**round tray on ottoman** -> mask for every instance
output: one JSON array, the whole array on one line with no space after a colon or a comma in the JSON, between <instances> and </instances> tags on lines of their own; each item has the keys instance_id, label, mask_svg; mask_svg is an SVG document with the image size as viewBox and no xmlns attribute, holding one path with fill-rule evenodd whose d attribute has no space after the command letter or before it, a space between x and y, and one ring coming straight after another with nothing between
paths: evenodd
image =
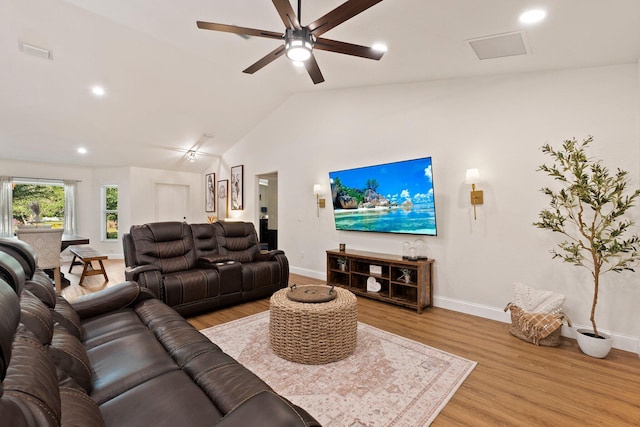
<instances>
[{"instance_id":1,"label":"round tray on ottoman","mask_svg":"<svg viewBox=\"0 0 640 427\"><path fill-rule=\"evenodd\" d=\"M347 290L335 287L336 298L327 302L317 303L308 303L293 301L286 296L290 289L282 289L273 294L270 300L270 320L269 327L271 347L278 356L290 361L306 364L325 364L343 359L352 354L355 349L357 333L357 304L355 295ZM305 287L301 285L298 289Z\"/></svg>"}]
</instances>

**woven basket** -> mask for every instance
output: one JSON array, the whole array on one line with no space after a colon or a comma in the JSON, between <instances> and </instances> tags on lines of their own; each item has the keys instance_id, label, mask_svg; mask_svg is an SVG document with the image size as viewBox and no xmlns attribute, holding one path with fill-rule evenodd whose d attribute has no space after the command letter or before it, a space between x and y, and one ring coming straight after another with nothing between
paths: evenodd
<instances>
[{"instance_id":1,"label":"woven basket","mask_svg":"<svg viewBox=\"0 0 640 427\"><path fill-rule=\"evenodd\" d=\"M517 305L509 303L505 309L505 311L510 310L511 320L512 322L509 328L509 332L514 336L524 341L542 346L559 346L561 339L561 324L545 337L536 336L530 331L525 331L522 327L522 317L525 313L525 311ZM547 315L555 320L560 319L566 321L570 326L571 324L569 319L562 313L556 314Z\"/></svg>"},{"instance_id":2,"label":"woven basket","mask_svg":"<svg viewBox=\"0 0 640 427\"><path fill-rule=\"evenodd\" d=\"M329 302L319 303L305 303L290 300L287 296L288 289L283 289L273 294L270 300L270 320L269 324L270 342L273 351L279 356L290 361L306 364L323 364L340 360L346 358L354 352L356 344L357 330L357 304L355 295L347 290L336 287L337 297Z\"/></svg>"}]
</instances>

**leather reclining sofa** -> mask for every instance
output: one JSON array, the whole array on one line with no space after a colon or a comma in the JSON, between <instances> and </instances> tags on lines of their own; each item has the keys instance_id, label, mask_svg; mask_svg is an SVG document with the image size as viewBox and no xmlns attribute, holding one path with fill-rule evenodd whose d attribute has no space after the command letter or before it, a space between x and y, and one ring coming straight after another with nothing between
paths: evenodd
<instances>
[{"instance_id":1,"label":"leather reclining sofa","mask_svg":"<svg viewBox=\"0 0 640 427\"><path fill-rule=\"evenodd\" d=\"M129 233L123 234L123 245L126 268L125 277L147 288L158 298L184 316L188 316L222 307L269 296L277 290L288 286L289 264L282 250L261 251L255 227L252 222L229 222L221 221L210 224L189 224L181 222L158 222L132 226Z\"/></svg>"},{"instance_id":2,"label":"leather reclining sofa","mask_svg":"<svg viewBox=\"0 0 640 427\"><path fill-rule=\"evenodd\" d=\"M97 293L86 295L71 304L55 292L49 278L37 268L31 247L15 239L0 239L0 425L13 427L86 426L169 426L258 426L263 427L320 426L310 415L273 391L269 386L197 331L179 314L134 282L124 282Z\"/></svg>"}]
</instances>

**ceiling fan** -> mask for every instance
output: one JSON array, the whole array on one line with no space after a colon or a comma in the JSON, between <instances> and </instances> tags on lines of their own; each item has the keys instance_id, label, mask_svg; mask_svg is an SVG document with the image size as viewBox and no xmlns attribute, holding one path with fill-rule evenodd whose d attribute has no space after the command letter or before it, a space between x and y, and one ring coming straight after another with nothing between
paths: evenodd
<instances>
[{"instance_id":1,"label":"ceiling fan","mask_svg":"<svg viewBox=\"0 0 640 427\"><path fill-rule=\"evenodd\" d=\"M298 0L298 12L297 16L288 0L272 0L286 28L284 33L261 30L230 25L197 21L198 28L207 30L220 31L244 35L284 40L284 44L275 49L243 71L251 75L284 54L293 61L299 61L303 63L312 80L316 84L323 82L324 78L313 53L313 49L328 51L371 59L379 60L385 52L368 47L319 37L324 33L382 1L383 0L349 0L306 26L301 26L299 19L301 14L301 0Z\"/></svg>"}]
</instances>

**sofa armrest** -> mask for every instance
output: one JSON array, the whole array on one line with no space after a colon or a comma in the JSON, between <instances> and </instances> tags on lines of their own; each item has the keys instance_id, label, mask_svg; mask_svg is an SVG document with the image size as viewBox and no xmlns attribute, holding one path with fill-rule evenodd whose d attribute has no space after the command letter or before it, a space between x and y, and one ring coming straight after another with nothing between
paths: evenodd
<instances>
[{"instance_id":1,"label":"sofa armrest","mask_svg":"<svg viewBox=\"0 0 640 427\"><path fill-rule=\"evenodd\" d=\"M125 270L125 279L128 281L138 281L138 276L144 272L153 271L161 271L161 267L154 265L149 264L145 265L141 265L134 267L127 267Z\"/></svg>"},{"instance_id":2,"label":"sofa armrest","mask_svg":"<svg viewBox=\"0 0 640 427\"><path fill-rule=\"evenodd\" d=\"M241 426L247 427L322 427L319 423L305 411L295 406L280 396L271 391L262 391L244 402L228 413L216 426L223 427Z\"/></svg>"},{"instance_id":3,"label":"sofa armrest","mask_svg":"<svg viewBox=\"0 0 640 427\"><path fill-rule=\"evenodd\" d=\"M154 298L153 294L148 290L139 286L136 282L131 281L127 281L91 294L87 294L80 297L71 303L72 308L76 311L80 318L87 318L126 307L143 300Z\"/></svg>"},{"instance_id":4,"label":"sofa armrest","mask_svg":"<svg viewBox=\"0 0 640 427\"><path fill-rule=\"evenodd\" d=\"M254 261L267 261L271 260L277 255L284 255L284 251L280 250L272 250L268 251L261 251L254 256Z\"/></svg>"}]
</instances>

